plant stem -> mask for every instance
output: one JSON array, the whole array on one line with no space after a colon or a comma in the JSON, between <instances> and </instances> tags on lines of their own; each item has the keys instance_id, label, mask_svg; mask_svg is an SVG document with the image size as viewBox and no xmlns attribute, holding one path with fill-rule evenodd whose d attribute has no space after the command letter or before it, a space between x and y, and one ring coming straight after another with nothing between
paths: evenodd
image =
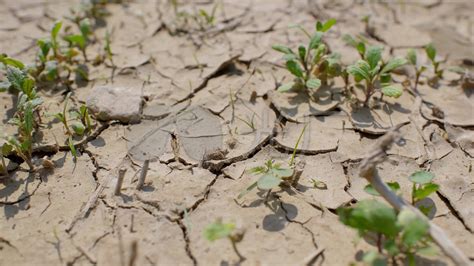
<instances>
[{"instance_id":1,"label":"plant stem","mask_svg":"<svg viewBox=\"0 0 474 266\"><path fill-rule=\"evenodd\" d=\"M383 254L382 243L382 236L379 232L377 235L377 244L378 252L381 254Z\"/></svg>"},{"instance_id":2,"label":"plant stem","mask_svg":"<svg viewBox=\"0 0 474 266\"><path fill-rule=\"evenodd\" d=\"M236 254L239 258L239 262L243 262L245 259L238 250L236 244L236 242L231 238L229 238L233 249Z\"/></svg>"}]
</instances>

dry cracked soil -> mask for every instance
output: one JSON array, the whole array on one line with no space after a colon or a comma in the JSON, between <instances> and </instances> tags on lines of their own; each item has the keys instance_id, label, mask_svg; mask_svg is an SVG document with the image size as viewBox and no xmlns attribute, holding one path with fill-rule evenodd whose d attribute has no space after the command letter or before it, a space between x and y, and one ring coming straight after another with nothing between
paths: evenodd
<instances>
[{"instance_id":1,"label":"dry cracked soil","mask_svg":"<svg viewBox=\"0 0 474 266\"><path fill-rule=\"evenodd\" d=\"M297 93L278 93L275 88L291 78L279 54L271 49L272 44L284 44L293 47L307 41L305 35L288 25L298 24L311 31L316 20L337 19L337 24L326 36L327 45L333 51L341 53L343 64L352 64L358 57L357 52L342 41L343 34L364 35L370 43L385 45L384 56L404 55L409 47L422 53L422 47L431 41L445 60L445 67L458 65L473 72L474 1L466 0L372 1L220 0L214 25L202 28L192 23L180 24L167 0L134 0L107 4L108 15L96 26L95 35L102 36L109 30L115 67L89 64L89 82L73 85L70 106L84 104L101 109L92 134L75 140L80 154L75 160L68 150L63 127L52 115L62 109L65 91L54 87L38 90L45 102L41 111L44 120L35 138L37 142L34 155L39 163L47 159L54 167L40 167L30 174L25 163L11 158L12 169L8 178L0 179L0 265L235 265L302 265L312 256L312 265L346 265L360 262L361 251L374 249L373 244L357 238L357 233L339 222L335 209L372 196L363 191L367 181L358 176L358 166L376 140L394 125L401 125L403 140L387 152L387 160L377 166L384 180L400 182L404 196L410 193L409 174L424 168L435 174L440 190L428 199L436 205L430 216L469 258L474 261L474 88L462 88L459 74L449 73L434 87L428 85L424 75L419 88L422 100L419 110L415 108L415 97L407 91L399 99L389 99L372 109L354 108L344 101L342 80L336 80L331 90L321 91L320 101L314 102ZM47 35L55 20L64 19L80 1L36 0L0 0L0 52L31 63L36 55L36 40ZM299 184L295 189L276 190L266 197L256 189L238 200L236 196L258 178L247 171L269 159L288 161L305 123L306 129L296 152L298 159L306 162ZM246 232L238 247L245 260L240 262L229 241L208 242L203 236L203 229L218 218L234 223ZM13 115L16 98L12 93L0 93L2 133L15 133L15 128L6 122ZM179 1L179 8L192 13L199 9L212 10L214 1ZM134 189L144 160L150 160L146 183L141 190ZM441 254L431 260L418 260L419 265L453 265L448 258ZM113 195L120 168L127 169L120 197ZM413 71L406 67L393 79L401 83L413 78ZM91 58L101 52L102 43L92 43L87 50ZM359 18L371 14L369 29ZM312 179L324 182L325 188L314 188Z\"/></svg>"}]
</instances>

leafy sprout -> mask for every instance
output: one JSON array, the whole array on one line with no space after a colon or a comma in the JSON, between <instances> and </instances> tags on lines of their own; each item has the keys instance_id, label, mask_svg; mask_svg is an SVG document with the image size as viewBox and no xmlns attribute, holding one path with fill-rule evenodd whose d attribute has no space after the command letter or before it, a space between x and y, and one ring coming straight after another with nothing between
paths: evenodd
<instances>
[{"instance_id":1,"label":"leafy sprout","mask_svg":"<svg viewBox=\"0 0 474 266\"><path fill-rule=\"evenodd\" d=\"M414 90L416 94L417 92L417 86L419 82L419 79L422 73L426 70L426 66L420 64L419 60L417 59L417 55L414 49L409 49L406 56L407 62L413 66L414 66L416 73L415 79L415 83Z\"/></svg>"},{"instance_id":2,"label":"leafy sprout","mask_svg":"<svg viewBox=\"0 0 474 266\"><path fill-rule=\"evenodd\" d=\"M248 171L251 173L261 175L257 181L253 183L245 190L238 195L239 199L252 190L257 187L262 190L266 190L269 191L274 188L278 187L284 180L292 177L294 171L290 168L283 168L280 164L276 163L272 160L267 160L265 165L252 168Z\"/></svg>"},{"instance_id":3,"label":"leafy sprout","mask_svg":"<svg viewBox=\"0 0 474 266\"><path fill-rule=\"evenodd\" d=\"M407 261L410 265L414 265L414 255L421 252L435 249L429 234L429 225L427 221L419 217L410 210L404 209L398 213L389 206L376 200L363 200L350 207L344 207L338 208L337 212L342 223L357 230L361 236L373 240L377 246L377 251L370 251L365 253L363 260L370 265L386 265L389 260L396 261L403 259Z\"/></svg>"},{"instance_id":4,"label":"leafy sprout","mask_svg":"<svg viewBox=\"0 0 474 266\"><path fill-rule=\"evenodd\" d=\"M442 61L437 60L437 51L433 44L429 44L424 47L425 51L425 52L433 67L433 70L435 74L435 77L440 78L442 78L443 74L443 70L441 69L440 68L440 64Z\"/></svg>"},{"instance_id":5,"label":"leafy sprout","mask_svg":"<svg viewBox=\"0 0 474 266\"><path fill-rule=\"evenodd\" d=\"M316 24L316 31L312 36L300 27L306 35L311 38L306 46L299 45L296 52L284 45L273 45L272 47L274 50L284 54L283 58L286 62L285 64L287 69L294 77L294 81L281 85L277 90L280 92L286 92L292 90L303 89L308 91L312 98L312 92L316 90L323 84L327 84L329 79L336 77L341 74L341 67L339 62L340 54L330 54L327 47L323 42L324 33L328 31L337 22L333 18L323 23L318 21Z\"/></svg>"},{"instance_id":6,"label":"leafy sprout","mask_svg":"<svg viewBox=\"0 0 474 266\"><path fill-rule=\"evenodd\" d=\"M413 183L412 188L412 197L411 197L413 205L434 193L439 189L439 186L431 181L435 177L432 173L424 171L419 171L412 174L409 178ZM427 213L422 210L425 214Z\"/></svg>"},{"instance_id":7,"label":"leafy sprout","mask_svg":"<svg viewBox=\"0 0 474 266\"><path fill-rule=\"evenodd\" d=\"M402 87L398 85L392 84L391 71L407 63L407 60L403 58L393 58L385 62L382 59L382 47L376 46L369 46L365 51L363 59L358 60L355 64L348 66L347 71L351 75L352 75L357 83L363 81L365 82L365 86L364 90L365 94L364 106L368 106L369 101L372 95L377 91L381 91L382 95L385 95L389 97L397 98L401 96L403 91Z\"/></svg>"},{"instance_id":8,"label":"leafy sprout","mask_svg":"<svg viewBox=\"0 0 474 266\"><path fill-rule=\"evenodd\" d=\"M213 242L220 239L226 238L230 240L233 249L241 261L245 259L240 253L237 248L236 244L242 241L244 235L243 231L236 230L236 227L234 223L223 223L221 219L217 219L214 223L210 224L205 228L204 232L204 236L208 241Z\"/></svg>"}]
</instances>

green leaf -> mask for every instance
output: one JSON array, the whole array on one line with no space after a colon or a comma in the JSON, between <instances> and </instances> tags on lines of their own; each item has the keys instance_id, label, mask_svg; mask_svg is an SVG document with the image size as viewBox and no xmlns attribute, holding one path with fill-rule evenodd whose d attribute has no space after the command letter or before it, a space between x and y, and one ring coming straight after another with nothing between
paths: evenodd
<instances>
[{"instance_id":1,"label":"green leaf","mask_svg":"<svg viewBox=\"0 0 474 266\"><path fill-rule=\"evenodd\" d=\"M380 196L380 194L373 188L371 184L369 184L364 187L364 191L369 194L375 196ZM395 193L396 193L400 190L400 186L398 182L389 182L385 184Z\"/></svg>"},{"instance_id":2,"label":"green leaf","mask_svg":"<svg viewBox=\"0 0 474 266\"><path fill-rule=\"evenodd\" d=\"M288 82L290 83L286 83L278 87L277 91L280 92L286 92L290 90L295 86L295 82Z\"/></svg>"},{"instance_id":3,"label":"green leaf","mask_svg":"<svg viewBox=\"0 0 474 266\"><path fill-rule=\"evenodd\" d=\"M3 156L5 156L9 154L10 154L13 149L13 147L8 143L4 143L2 146L1 152Z\"/></svg>"},{"instance_id":4,"label":"green leaf","mask_svg":"<svg viewBox=\"0 0 474 266\"><path fill-rule=\"evenodd\" d=\"M226 238L230 236L233 230L235 229L235 225L232 223L222 223L221 221L217 221L217 222L211 224L206 227L204 233L204 237L209 241L214 241L222 238Z\"/></svg>"},{"instance_id":5,"label":"green leaf","mask_svg":"<svg viewBox=\"0 0 474 266\"><path fill-rule=\"evenodd\" d=\"M322 25L320 29L316 29L319 31L325 32L327 31L337 22L336 19L330 19L328 20Z\"/></svg>"},{"instance_id":6,"label":"green leaf","mask_svg":"<svg viewBox=\"0 0 474 266\"><path fill-rule=\"evenodd\" d=\"M269 190L276 187L277 186L282 182L281 178L275 176L267 173L260 177L257 183L258 188L264 190Z\"/></svg>"},{"instance_id":7,"label":"green leaf","mask_svg":"<svg viewBox=\"0 0 474 266\"><path fill-rule=\"evenodd\" d=\"M294 54L284 54L283 57L284 60L287 61L294 60L298 60L298 56Z\"/></svg>"},{"instance_id":8,"label":"green leaf","mask_svg":"<svg viewBox=\"0 0 474 266\"><path fill-rule=\"evenodd\" d=\"M381 74L386 73L388 73L393 70L399 67L404 65L408 62L406 59L402 58L392 58L387 64L386 63L382 69Z\"/></svg>"},{"instance_id":9,"label":"green leaf","mask_svg":"<svg viewBox=\"0 0 474 266\"><path fill-rule=\"evenodd\" d=\"M323 190L327 190L328 188L327 184L325 182L314 179L312 179L310 180L313 185L314 188Z\"/></svg>"},{"instance_id":10,"label":"green leaf","mask_svg":"<svg viewBox=\"0 0 474 266\"><path fill-rule=\"evenodd\" d=\"M323 34L322 32L316 32L311 38L309 45L309 50L311 50L317 48L321 42Z\"/></svg>"},{"instance_id":11,"label":"green leaf","mask_svg":"<svg viewBox=\"0 0 474 266\"><path fill-rule=\"evenodd\" d=\"M403 209L398 215L397 224L402 227L402 240L404 244L408 246L412 246L416 244L423 238L427 235L429 228L428 222L423 219L419 217L412 211L407 209Z\"/></svg>"},{"instance_id":12,"label":"green leaf","mask_svg":"<svg viewBox=\"0 0 474 266\"><path fill-rule=\"evenodd\" d=\"M310 88L311 89L318 89L321 85L321 80L320 80L316 78L311 78L313 79L309 79L306 83L306 87Z\"/></svg>"},{"instance_id":13,"label":"green leaf","mask_svg":"<svg viewBox=\"0 0 474 266\"><path fill-rule=\"evenodd\" d=\"M293 175L293 169L285 168L272 168L271 170L272 174L278 177L283 178L289 177Z\"/></svg>"},{"instance_id":14,"label":"green leaf","mask_svg":"<svg viewBox=\"0 0 474 266\"><path fill-rule=\"evenodd\" d=\"M382 88L381 90L383 94L389 97L397 98L401 96L403 92L403 90L401 86L397 85L391 85L383 87Z\"/></svg>"},{"instance_id":15,"label":"green leaf","mask_svg":"<svg viewBox=\"0 0 474 266\"><path fill-rule=\"evenodd\" d=\"M385 86L390 85L392 78L390 73L387 73L380 75L380 82L382 86Z\"/></svg>"},{"instance_id":16,"label":"green leaf","mask_svg":"<svg viewBox=\"0 0 474 266\"><path fill-rule=\"evenodd\" d=\"M417 64L417 55L414 49L409 49L407 53L406 58L410 64L414 65L415 67Z\"/></svg>"},{"instance_id":17,"label":"green leaf","mask_svg":"<svg viewBox=\"0 0 474 266\"><path fill-rule=\"evenodd\" d=\"M33 112L32 105L28 103L27 105L26 103L24 114L24 129L26 133L27 136L30 136L33 130Z\"/></svg>"},{"instance_id":18,"label":"green leaf","mask_svg":"<svg viewBox=\"0 0 474 266\"><path fill-rule=\"evenodd\" d=\"M26 74L19 69L15 67L7 67L6 75L8 80L13 86L13 87L19 91L23 91L22 90L23 83L26 78Z\"/></svg>"},{"instance_id":19,"label":"green leaf","mask_svg":"<svg viewBox=\"0 0 474 266\"><path fill-rule=\"evenodd\" d=\"M364 262L368 265L375 266L386 266L387 264L386 260L382 255L375 251L370 251L365 253L364 254L362 260Z\"/></svg>"},{"instance_id":20,"label":"green leaf","mask_svg":"<svg viewBox=\"0 0 474 266\"><path fill-rule=\"evenodd\" d=\"M306 48L303 46L299 46L298 49L299 56L302 61L305 61L306 53Z\"/></svg>"},{"instance_id":21,"label":"green leaf","mask_svg":"<svg viewBox=\"0 0 474 266\"><path fill-rule=\"evenodd\" d=\"M382 48L378 46L369 46L366 52L365 53L365 59L369 64L371 69L373 69L377 66L379 61L381 60L381 56Z\"/></svg>"},{"instance_id":22,"label":"green leaf","mask_svg":"<svg viewBox=\"0 0 474 266\"><path fill-rule=\"evenodd\" d=\"M358 51L361 56L364 56L366 51L366 46L363 42L359 42L356 46L357 51Z\"/></svg>"},{"instance_id":23,"label":"green leaf","mask_svg":"<svg viewBox=\"0 0 474 266\"><path fill-rule=\"evenodd\" d=\"M288 47L281 45L273 45L272 48L273 49L279 52L286 54L294 54L292 50Z\"/></svg>"},{"instance_id":24,"label":"green leaf","mask_svg":"<svg viewBox=\"0 0 474 266\"><path fill-rule=\"evenodd\" d=\"M359 44L358 43L351 35L347 34L345 34L344 36L343 34L342 40L347 44L351 46L355 47Z\"/></svg>"},{"instance_id":25,"label":"green leaf","mask_svg":"<svg viewBox=\"0 0 474 266\"><path fill-rule=\"evenodd\" d=\"M80 29L82 36L86 39L88 35L93 31L91 31L91 27L90 20L88 18L84 18L86 19L81 20L79 24Z\"/></svg>"},{"instance_id":26,"label":"green leaf","mask_svg":"<svg viewBox=\"0 0 474 266\"><path fill-rule=\"evenodd\" d=\"M243 197L245 195L252 190L257 187L257 182L255 182L253 183L243 191L239 194L237 198L239 199Z\"/></svg>"},{"instance_id":27,"label":"green leaf","mask_svg":"<svg viewBox=\"0 0 474 266\"><path fill-rule=\"evenodd\" d=\"M347 70L349 74L353 75L355 77L356 81L365 80L371 81L370 72L370 66L366 61L362 60L359 60L353 65L348 66Z\"/></svg>"},{"instance_id":28,"label":"green leaf","mask_svg":"<svg viewBox=\"0 0 474 266\"><path fill-rule=\"evenodd\" d=\"M1 62L6 65L12 66L17 68L21 70L24 69L25 65L20 61L16 59L8 57L2 57L0 61Z\"/></svg>"},{"instance_id":29,"label":"green leaf","mask_svg":"<svg viewBox=\"0 0 474 266\"><path fill-rule=\"evenodd\" d=\"M68 140L68 145L70 149L71 153L76 160L77 158L77 152L75 148L75 146L71 137L69 137Z\"/></svg>"},{"instance_id":30,"label":"green leaf","mask_svg":"<svg viewBox=\"0 0 474 266\"><path fill-rule=\"evenodd\" d=\"M427 184L423 184L420 188L416 188L414 191L414 193L413 197L415 201L419 201L427 197L438 190L440 186L434 183L425 183Z\"/></svg>"},{"instance_id":31,"label":"green leaf","mask_svg":"<svg viewBox=\"0 0 474 266\"><path fill-rule=\"evenodd\" d=\"M80 122L76 122L71 125L71 126L73 130L77 135L82 136L84 134L85 130L85 126Z\"/></svg>"},{"instance_id":32,"label":"green leaf","mask_svg":"<svg viewBox=\"0 0 474 266\"><path fill-rule=\"evenodd\" d=\"M73 35L70 35L64 36L64 40L65 40L71 44L72 45L79 47L80 49L84 49L86 44L86 40L83 35L77 34Z\"/></svg>"},{"instance_id":33,"label":"green leaf","mask_svg":"<svg viewBox=\"0 0 474 266\"><path fill-rule=\"evenodd\" d=\"M296 61L290 60L286 62L287 69L295 76L298 77L303 78L303 71L300 66Z\"/></svg>"},{"instance_id":34,"label":"green leaf","mask_svg":"<svg viewBox=\"0 0 474 266\"><path fill-rule=\"evenodd\" d=\"M58 62L54 60L50 61L47 61L45 64L45 75L47 80L50 81L56 80L57 77L58 79Z\"/></svg>"},{"instance_id":35,"label":"green leaf","mask_svg":"<svg viewBox=\"0 0 474 266\"><path fill-rule=\"evenodd\" d=\"M413 182L419 184L423 184L430 183L434 177L434 174L431 173L426 171L418 171L414 173L408 178Z\"/></svg>"},{"instance_id":36,"label":"green leaf","mask_svg":"<svg viewBox=\"0 0 474 266\"><path fill-rule=\"evenodd\" d=\"M364 200L360 201L352 207L346 208L338 208L337 212L339 216L340 221L346 225L359 230L366 231L370 231L383 234L389 237L393 237L397 235L399 231L399 229L396 223L397 217L394 209L385 204L375 200Z\"/></svg>"},{"instance_id":37,"label":"green leaf","mask_svg":"<svg viewBox=\"0 0 474 266\"><path fill-rule=\"evenodd\" d=\"M428 58L433 62L435 61L436 56L437 52L435 46L434 48L433 44L427 44L429 45L425 46L425 51Z\"/></svg>"},{"instance_id":38,"label":"green leaf","mask_svg":"<svg viewBox=\"0 0 474 266\"><path fill-rule=\"evenodd\" d=\"M56 21L54 25L53 26L51 33L51 39L55 41L60 30L62 26L62 21Z\"/></svg>"}]
</instances>

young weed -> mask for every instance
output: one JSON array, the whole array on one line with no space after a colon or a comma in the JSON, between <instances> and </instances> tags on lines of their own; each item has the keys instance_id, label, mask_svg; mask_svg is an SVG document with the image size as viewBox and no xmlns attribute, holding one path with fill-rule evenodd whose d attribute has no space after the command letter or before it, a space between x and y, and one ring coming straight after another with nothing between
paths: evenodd
<instances>
[{"instance_id":1,"label":"young weed","mask_svg":"<svg viewBox=\"0 0 474 266\"><path fill-rule=\"evenodd\" d=\"M391 71L407 63L407 60L403 58L394 58L387 61L389 62L384 62L381 55L383 48L378 46L370 46L365 50L365 44L361 50L364 51L363 59L358 60L355 64L348 66L347 71L350 75L352 75L357 83L364 81L365 83L364 91L365 95L364 106L368 107L369 101L374 93L380 90L383 95L390 97L397 98L401 96L403 91L402 87L398 85L392 84Z\"/></svg>"},{"instance_id":2,"label":"young weed","mask_svg":"<svg viewBox=\"0 0 474 266\"><path fill-rule=\"evenodd\" d=\"M233 249L236 254L239 258L241 262L245 259L238 250L236 244L242 241L245 232L237 230L234 223L223 223L221 219L217 219L214 223L210 224L206 227L204 232L204 236L208 241L212 242L216 240L226 238L230 240Z\"/></svg>"},{"instance_id":3,"label":"young weed","mask_svg":"<svg viewBox=\"0 0 474 266\"><path fill-rule=\"evenodd\" d=\"M294 77L294 81L281 85L277 90L280 92L286 92L292 90L304 89L309 92L311 98L314 91L318 89L322 84L327 84L329 79L333 78L341 74L341 67L339 61L340 55L334 53L330 54L327 47L323 42L324 33L328 31L336 23L336 19L331 19L323 23L318 21L316 24L316 32L312 36L303 29L299 27L310 39L306 46L300 45L295 53L290 47L279 45L272 45L273 49L284 54L283 58L286 62L286 68Z\"/></svg>"},{"instance_id":4,"label":"young weed","mask_svg":"<svg viewBox=\"0 0 474 266\"><path fill-rule=\"evenodd\" d=\"M414 49L410 49L407 53L406 58L408 63L412 65L415 69L416 73L415 79L414 92L417 93L418 93L417 86L418 86L420 77L423 72L427 70L426 66L420 64L417 58L417 55Z\"/></svg>"},{"instance_id":5,"label":"young weed","mask_svg":"<svg viewBox=\"0 0 474 266\"><path fill-rule=\"evenodd\" d=\"M70 125L68 117L68 111L67 107L70 96L70 92L66 96L62 112L58 113L54 115L63 125L68 136L72 136L74 132L74 135L81 136L91 131L92 127L91 117L90 117L88 108L84 104L78 109L80 110L75 110L69 111L69 116L73 121Z\"/></svg>"},{"instance_id":6,"label":"young weed","mask_svg":"<svg viewBox=\"0 0 474 266\"><path fill-rule=\"evenodd\" d=\"M405 261L408 265L415 265L415 255L434 255L437 251L429 235L429 225L427 221L418 217L412 210L405 209L397 213L394 209L387 205L376 200L363 200L350 207L342 207L337 209L338 216L342 223L357 230L361 236L376 244L377 251L364 252L363 261L370 265L386 265L390 262L394 265L404 264Z\"/></svg>"}]
</instances>

